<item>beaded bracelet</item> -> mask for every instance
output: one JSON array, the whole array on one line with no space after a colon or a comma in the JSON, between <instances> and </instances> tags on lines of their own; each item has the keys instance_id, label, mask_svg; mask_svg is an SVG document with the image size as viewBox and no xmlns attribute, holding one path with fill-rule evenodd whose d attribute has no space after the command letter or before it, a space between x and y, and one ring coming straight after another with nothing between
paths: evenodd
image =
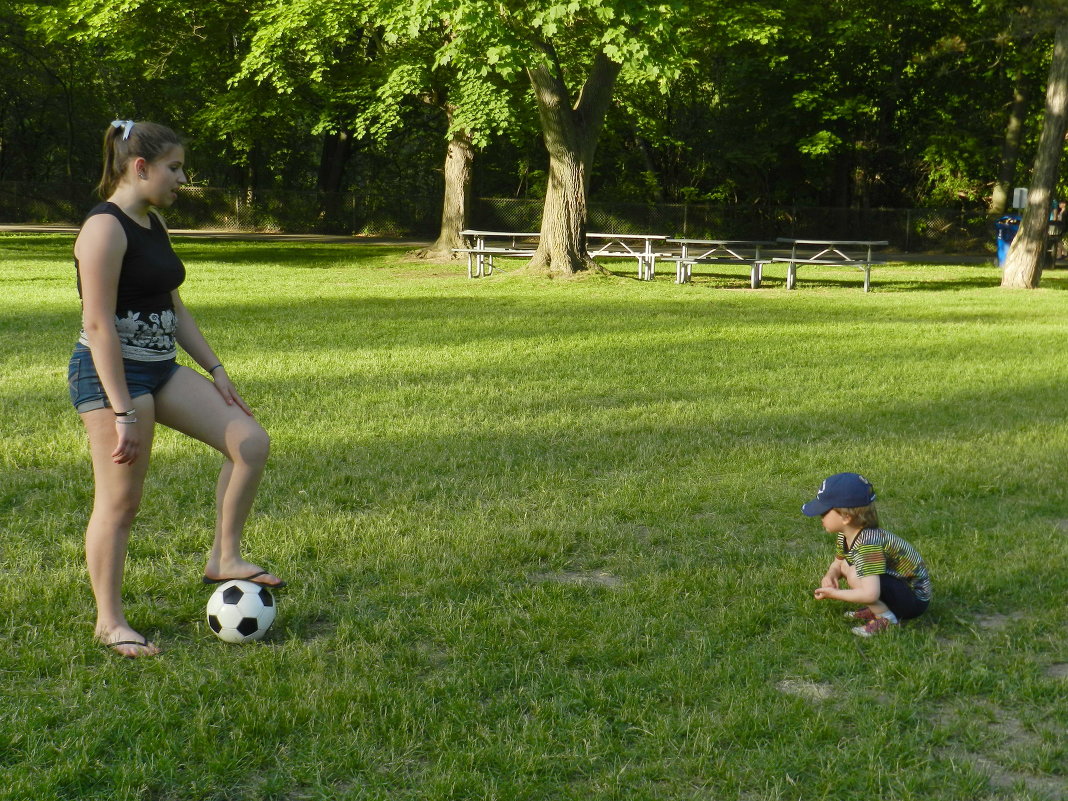
<instances>
[{"instance_id":1,"label":"beaded bracelet","mask_svg":"<svg viewBox=\"0 0 1068 801\"><path fill-rule=\"evenodd\" d=\"M130 425L138 423L137 418L119 418L115 420L117 424Z\"/></svg>"},{"instance_id":2,"label":"beaded bracelet","mask_svg":"<svg viewBox=\"0 0 1068 801\"><path fill-rule=\"evenodd\" d=\"M128 417L136 413L136 408L132 408L128 410L123 412L116 412L114 413L116 417Z\"/></svg>"},{"instance_id":3,"label":"beaded bracelet","mask_svg":"<svg viewBox=\"0 0 1068 801\"><path fill-rule=\"evenodd\" d=\"M214 371L224 366L221 363L216 365L206 372L210 373L209 374L209 375L214 373Z\"/></svg>"}]
</instances>

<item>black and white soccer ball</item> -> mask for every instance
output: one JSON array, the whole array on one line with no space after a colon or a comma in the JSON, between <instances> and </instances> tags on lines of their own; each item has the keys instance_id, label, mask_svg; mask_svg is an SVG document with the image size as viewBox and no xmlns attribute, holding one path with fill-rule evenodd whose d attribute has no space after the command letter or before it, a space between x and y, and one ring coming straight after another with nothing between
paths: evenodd
<instances>
[{"instance_id":1,"label":"black and white soccer ball","mask_svg":"<svg viewBox=\"0 0 1068 801\"><path fill-rule=\"evenodd\" d=\"M209 599L206 610L208 626L222 640L233 643L241 643L262 639L276 618L276 608L273 595L268 588L243 580L231 580L220 585Z\"/></svg>"}]
</instances>

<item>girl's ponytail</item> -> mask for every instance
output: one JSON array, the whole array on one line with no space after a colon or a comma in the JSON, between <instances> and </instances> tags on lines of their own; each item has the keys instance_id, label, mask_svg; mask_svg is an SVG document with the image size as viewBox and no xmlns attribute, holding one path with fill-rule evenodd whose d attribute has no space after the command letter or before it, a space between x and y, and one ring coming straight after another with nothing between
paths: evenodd
<instances>
[{"instance_id":1,"label":"girl's ponytail","mask_svg":"<svg viewBox=\"0 0 1068 801\"><path fill-rule=\"evenodd\" d=\"M103 173L97 188L98 195L103 199L110 197L117 188L121 180L123 170L118 167L119 157L117 153L117 143L121 141L122 133L121 127L117 127L113 124L108 127L104 137L103 148Z\"/></svg>"}]
</instances>

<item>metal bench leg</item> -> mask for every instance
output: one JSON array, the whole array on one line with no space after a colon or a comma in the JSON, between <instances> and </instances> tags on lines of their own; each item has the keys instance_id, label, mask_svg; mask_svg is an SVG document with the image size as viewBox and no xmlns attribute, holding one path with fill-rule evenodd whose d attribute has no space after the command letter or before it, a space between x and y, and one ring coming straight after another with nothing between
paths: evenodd
<instances>
[{"instance_id":1,"label":"metal bench leg","mask_svg":"<svg viewBox=\"0 0 1068 801\"><path fill-rule=\"evenodd\" d=\"M468 252L467 257L467 267L468 275L469 279L473 278L473 262L474 254Z\"/></svg>"},{"instance_id":2,"label":"metal bench leg","mask_svg":"<svg viewBox=\"0 0 1068 801\"><path fill-rule=\"evenodd\" d=\"M864 291L866 292L870 291L870 265L865 265L863 269L864 269L865 278L864 279Z\"/></svg>"},{"instance_id":3,"label":"metal bench leg","mask_svg":"<svg viewBox=\"0 0 1068 801\"><path fill-rule=\"evenodd\" d=\"M786 288L790 290L794 289L796 284L796 264L791 261L788 265Z\"/></svg>"}]
</instances>

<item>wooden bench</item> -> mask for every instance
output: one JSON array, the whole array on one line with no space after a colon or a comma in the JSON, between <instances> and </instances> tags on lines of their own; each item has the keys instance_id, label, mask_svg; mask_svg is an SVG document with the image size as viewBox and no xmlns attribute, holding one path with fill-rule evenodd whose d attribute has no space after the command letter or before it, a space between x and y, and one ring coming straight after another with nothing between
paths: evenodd
<instances>
[{"instance_id":1,"label":"wooden bench","mask_svg":"<svg viewBox=\"0 0 1068 801\"><path fill-rule=\"evenodd\" d=\"M718 240L668 239L666 243L681 245L681 254L668 256L668 260L676 262L676 284L689 283L692 278L692 268L694 264L734 264L749 265L751 269L751 287L755 289L760 285L763 264L771 259L761 259L761 248L776 244L770 241L740 240Z\"/></svg>"},{"instance_id":2,"label":"wooden bench","mask_svg":"<svg viewBox=\"0 0 1068 801\"><path fill-rule=\"evenodd\" d=\"M888 246L888 241L824 240L796 239L779 238L777 243L791 245L791 255L787 257L776 257L766 261L787 264L786 289L796 288L796 273L798 265L828 265L860 268L864 273L864 292L870 291L870 272L873 265L886 263L872 259L873 248ZM855 252L862 251L864 255L850 255L846 249Z\"/></svg>"}]
</instances>

